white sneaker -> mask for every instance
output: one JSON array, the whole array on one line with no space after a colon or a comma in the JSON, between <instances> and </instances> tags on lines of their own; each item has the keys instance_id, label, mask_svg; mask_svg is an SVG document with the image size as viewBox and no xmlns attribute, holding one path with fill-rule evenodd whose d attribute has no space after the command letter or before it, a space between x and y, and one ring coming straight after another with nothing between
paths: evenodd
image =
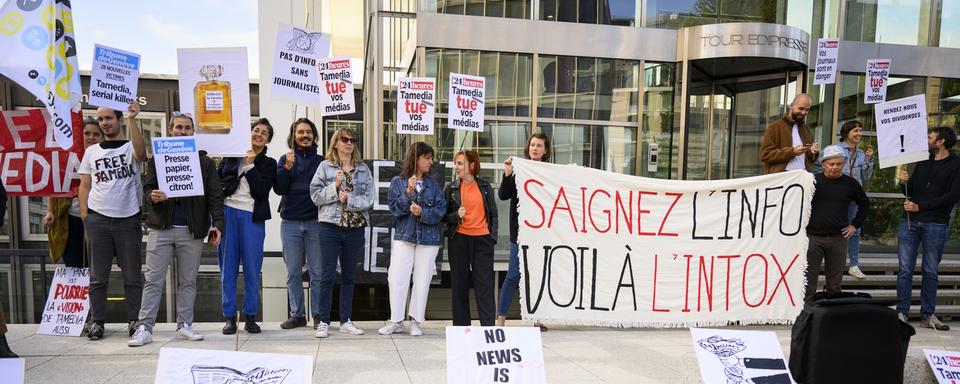
<instances>
[{"instance_id":1,"label":"white sneaker","mask_svg":"<svg viewBox=\"0 0 960 384\"><path fill-rule=\"evenodd\" d=\"M315 337L318 338L327 338L328 334L329 324L323 323L325 322L321 322L316 325L316 330Z\"/></svg>"},{"instance_id":2,"label":"white sneaker","mask_svg":"<svg viewBox=\"0 0 960 384\"><path fill-rule=\"evenodd\" d=\"M905 323L909 323L909 320L907 316L902 313L898 313L898 319L903 322Z\"/></svg>"},{"instance_id":3,"label":"white sneaker","mask_svg":"<svg viewBox=\"0 0 960 384\"><path fill-rule=\"evenodd\" d=\"M179 335L191 341L196 341L203 340L204 336L192 330L192 326L188 324L184 324L176 331Z\"/></svg>"},{"instance_id":4,"label":"white sneaker","mask_svg":"<svg viewBox=\"0 0 960 384\"><path fill-rule=\"evenodd\" d=\"M390 322L386 325L378 330L378 333L382 335L389 335L395 333L402 333L404 330L404 326L402 321L400 322Z\"/></svg>"},{"instance_id":5,"label":"white sneaker","mask_svg":"<svg viewBox=\"0 0 960 384\"><path fill-rule=\"evenodd\" d=\"M153 341L152 332L148 331L145 325L140 325L136 330L134 334L128 342L128 346L133 347L137 347L145 345Z\"/></svg>"},{"instance_id":6,"label":"white sneaker","mask_svg":"<svg viewBox=\"0 0 960 384\"><path fill-rule=\"evenodd\" d=\"M858 279L863 279L867 276L860 270L859 266L851 266L848 270L848 274Z\"/></svg>"},{"instance_id":7,"label":"white sneaker","mask_svg":"<svg viewBox=\"0 0 960 384\"><path fill-rule=\"evenodd\" d=\"M355 335L363 335L364 331L355 325L351 320L347 322L340 325L340 332Z\"/></svg>"},{"instance_id":8,"label":"white sneaker","mask_svg":"<svg viewBox=\"0 0 960 384\"><path fill-rule=\"evenodd\" d=\"M410 336L422 336L423 332L420 326L420 323L415 321L411 321L410 330L409 332Z\"/></svg>"}]
</instances>

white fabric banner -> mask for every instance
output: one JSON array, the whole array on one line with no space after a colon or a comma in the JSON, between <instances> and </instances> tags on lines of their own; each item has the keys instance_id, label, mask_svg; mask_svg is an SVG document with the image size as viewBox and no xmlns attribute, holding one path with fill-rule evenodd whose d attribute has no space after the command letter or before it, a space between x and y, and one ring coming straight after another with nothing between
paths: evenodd
<instances>
[{"instance_id":1,"label":"white fabric banner","mask_svg":"<svg viewBox=\"0 0 960 384\"><path fill-rule=\"evenodd\" d=\"M834 38L819 38L817 44L817 56L815 69L814 82L815 85L826 84L834 84L836 81L836 77L838 62L838 55L840 39Z\"/></svg>"},{"instance_id":2,"label":"white fabric banner","mask_svg":"<svg viewBox=\"0 0 960 384\"><path fill-rule=\"evenodd\" d=\"M485 107L485 77L453 73L449 73L448 105L448 128L482 132L483 130Z\"/></svg>"},{"instance_id":3,"label":"white fabric banner","mask_svg":"<svg viewBox=\"0 0 960 384\"><path fill-rule=\"evenodd\" d=\"M56 269L46 302L40 324L37 329L37 334L62 336L81 336L90 305L89 300L89 268L60 267Z\"/></svg>"},{"instance_id":4,"label":"white fabric banner","mask_svg":"<svg viewBox=\"0 0 960 384\"><path fill-rule=\"evenodd\" d=\"M247 50L244 46L240 48L178 48L179 91L181 112L192 113L194 119L195 135L199 148L208 152L209 156L239 157L245 155L250 146L250 103Z\"/></svg>"},{"instance_id":5,"label":"white fabric banner","mask_svg":"<svg viewBox=\"0 0 960 384\"><path fill-rule=\"evenodd\" d=\"M327 116L349 114L355 111L355 103L352 70L350 58L346 57L337 57L333 58L321 59L319 62L321 93L321 116Z\"/></svg>"},{"instance_id":6,"label":"white fabric banner","mask_svg":"<svg viewBox=\"0 0 960 384\"><path fill-rule=\"evenodd\" d=\"M631 327L677 327L725 325L729 322L791 324L802 309L805 281L807 239L806 230L814 186L814 175L803 171L719 181L676 181L636 177L576 166L542 163L514 158L519 200L519 238L522 282L521 299L523 318L551 323Z\"/></svg>"},{"instance_id":7,"label":"white fabric banner","mask_svg":"<svg viewBox=\"0 0 960 384\"><path fill-rule=\"evenodd\" d=\"M867 61L864 102L866 104L874 104L886 101L887 89L891 67L891 59L871 59Z\"/></svg>"},{"instance_id":8,"label":"white fabric banner","mask_svg":"<svg viewBox=\"0 0 960 384\"><path fill-rule=\"evenodd\" d=\"M397 119L397 134L433 134L434 128L435 104L435 90L436 86L434 78L408 77L399 77L398 82Z\"/></svg>"},{"instance_id":9,"label":"white fabric banner","mask_svg":"<svg viewBox=\"0 0 960 384\"><path fill-rule=\"evenodd\" d=\"M545 383L545 370L542 343L539 327L484 327L446 326L447 383Z\"/></svg>"},{"instance_id":10,"label":"white fabric banner","mask_svg":"<svg viewBox=\"0 0 960 384\"><path fill-rule=\"evenodd\" d=\"M155 377L155 384L181 384L185 383L204 384L254 383L272 384L312 384L313 356L304 355L242 352L215 350L172 348L166 347L161 349Z\"/></svg>"},{"instance_id":11,"label":"white fabric banner","mask_svg":"<svg viewBox=\"0 0 960 384\"><path fill-rule=\"evenodd\" d=\"M875 120L877 124L877 136L879 163L880 168L884 168L926 160L929 156L927 137L928 123L926 110L925 93L879 104L875 108Z\"/></svg>"},{"instance_id":12,"label":"white fabric banner","mask_svg":"<svg viewBox=\"0 0 960 384\"><path fill-rule=\"evenodd\" d=\"M329 34L325 34L296 27L280 22L277 33L270 90L273 95L294 102L320 106L323 100L323 85L319 78L318 61L329 56L331 39Z\"/></svg>"}]
</instances>

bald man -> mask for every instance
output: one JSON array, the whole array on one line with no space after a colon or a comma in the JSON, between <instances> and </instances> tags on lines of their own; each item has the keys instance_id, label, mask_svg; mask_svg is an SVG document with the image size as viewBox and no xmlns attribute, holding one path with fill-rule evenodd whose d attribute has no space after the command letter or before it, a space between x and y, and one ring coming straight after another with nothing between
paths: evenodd
<instances>
[{"instance_id":1,"label":"bald man","mask_svg":"<svg viewBox=\"0 0 960 384\"><path fill-rule=\"evenodd\" d=\"M763 164L763 174L769 174L793 170L803 170L810 171L820 149L819 143L815 142L812 133L805 123L805 118L810 108L811 101L808 95L801 93L794 98L790 105L789 111L780 119L770 124L765 131L760 148L759 158Z\"/></svg>"}]
</instances>

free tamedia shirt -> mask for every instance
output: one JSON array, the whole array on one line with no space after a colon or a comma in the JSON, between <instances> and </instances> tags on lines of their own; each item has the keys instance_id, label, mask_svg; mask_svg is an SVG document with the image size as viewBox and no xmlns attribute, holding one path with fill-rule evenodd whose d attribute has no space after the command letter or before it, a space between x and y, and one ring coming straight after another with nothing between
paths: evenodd
<instances>
[{"instance_id":1,"label":"free tamedia shirt","mask_svg":"<svg viewBox=\"0 0 960 384\"><path fill-rule=\"evenodd\" d=\"M141 177L142 163L135 158L132 143L128 141L105 141L87 148L80 165L78 173L91 176L91 188L88 200L88 208L102 215L115 218L126 218L139 213L142 202L142 192Z\"/></svg>"}]
</instances>

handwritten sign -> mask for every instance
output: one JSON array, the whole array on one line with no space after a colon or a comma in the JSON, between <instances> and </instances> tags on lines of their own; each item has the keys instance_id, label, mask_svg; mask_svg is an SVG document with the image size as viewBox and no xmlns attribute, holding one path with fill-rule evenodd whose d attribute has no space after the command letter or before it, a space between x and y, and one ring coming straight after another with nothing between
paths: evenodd
<instances>
[{"instance_id":1,"label":"handwritten sign","mask_svg":"<svg viewBox=\"0 0 960 384\"><path fill-rule=\"evenodd\" d=\"M127 110L129 104L135 100L137 96L140 61L140 56L134 53L95 44L95 50L89 89L88 104L123 111Z\"/></svg>"},{"instance_id":2,"label":"handwritten sign","mask_svg":"<svg viewBox=\"0 0 960 384\"><path fill-rule=\"evenodd\" d=\"M540 331L534 327L469 327L447 326L446 331L447 353L447 383L545 383L545 370Z\"/></svg>"},{"instance_id":3,"label":"handwritten sign","mask_svg":"<svg viewBox=\"0 0 960 384\"><path fill-rule=\"evenodd\" d=\"M168 197L202 196L204 191L198 152L195 139L191 137L169 137L167 138L153 138L152 142L159 190L164 192Z\"/></svg>"},{"instance_id":4,"label":"handwritten sign","mask_svg":"<svg viewBox=\"0 0 960 384\"><path fill-rule=\"evenodd\" d=\"M312 384L312 377L314 356L304 355L240 352L216 350L170 348L161 348L154 384L211 383L279 384Z\"/></svg>"},{"instance_id":5,"label":"handwritten sign","mask_svg":"<svg viewBox=\"0 0 960 384\"><path fill-rule=\"evenodd\" d=\"M399 80L397 106L397 134L433 134L434 128L435 102L435 78L401 77Z\"/></svg>"},{"instance_id":6,"label":"handwritten sign","mask_svg":"<svg viewBox=\"0 0 960 384\"><path fill-rule=\"evenodd\" d=\"M270 92L274 95L287 99L294 102L316 105L322 105L323 95L322 83L319 79L318 61L328 56L330 49L330 35L301 28L281 23L278 28L274 57L272 77L270 83Z\"/></svg>"},{"instance_id":7,"label":"handwritten sign","mask_svg":"<svg viewBox=\"0 0 960 384\"><path fill-rule=\"evenodd\" d=\"M929 156L927 137L928 122L926 110L925 93L913 96L879 104L875 108L875 120L877 124L877 134L879 165L884 168L926 160Z\"/></svg>"},{"instance_id":8,"label":"handwritten sign","mask_svg":"<svg viewBox=\"0 0 960 384\"><path fill-rule=\"evenodd\" d=\"M887 89L892 61L889 59L872 59L867 61L864 104L874 104L886 101Z\"/></svg>"},{"instance_id":9,"label":"handwritten sign","mask_svg":"<svg viewBox=\"0 0 960 384\"><path fill-rule=\"evenodd\" d=\"M55 271L54 276L45 306L41 321L36 333L44 335L71 336L81 336L89 308L89 268L60 267Z\"/></svg>"},{"instance_id":10,"label":"handwritten sign","mask_svg":"<svg viewBox=\"0 0 960 384\"><path fill-rule=\"evenodd\" d=\"M355 104L353 86L353 79L350 59L346 57L337 57L335 58L321 59L319 62L319 74L321 85L321 116L327 116L354 113L355 109Z\"/></svg>"},{"instance_id":11,"label":"handwritten sign","mask_svg":"<svg viewBox=\"0 0 960 384\"><path fill-rule=\"evenodd\" d=\"M795 383L787 366L783 351L775 332L769 331L748 331L721 329L711 329L691 328L690 330L701 376L705 384L752 383Z\"/></svg>"},{"instance_id":12,"label":"handwritten sign","mask_svg":"<svg viewBox=\"0 0 960 384\"><path fill-rule=\"evenodd\" d=\"M485 91L485 78L461 74L449 73L449 90L448 127L452 129L460 129L472 131L483 131Z\"/></svg>"},{"instance_id":13,"label":"handwritten sign","mask_svg":"<svg viewBox=\"0 0 960 384\"><path fill-rule=\"evenodd\" d=\"M814 81L814 85L829 84L835 84L836 78L840 39L834 38L819 38L817 44L817 54Z\"/></svg>"}]
</instances>

